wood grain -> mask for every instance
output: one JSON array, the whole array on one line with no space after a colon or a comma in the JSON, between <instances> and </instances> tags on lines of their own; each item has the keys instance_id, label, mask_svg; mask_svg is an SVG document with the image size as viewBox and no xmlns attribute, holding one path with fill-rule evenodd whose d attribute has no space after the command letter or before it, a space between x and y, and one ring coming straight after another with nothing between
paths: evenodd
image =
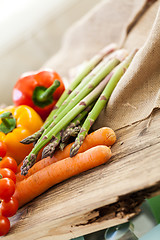
<instances>
[{"instance_id":1,"label":"wood grain","mask_svg":"<svg viewBox=\"0 0 160 240\"><path fill-rule=\"evenodd\" d=\"M139 213L139 207L145 198L155 195L160 191L160 163L159 159L160 153L160 110L156 110L147 119L140 121L116 131L117 138L117 142L112 148L113 155L110 162L106 164L81 174L53 187L43 194L19 210L17 214L12 219L12 227L10 233L4 238L10 240L14 239L18 240L37 239L52 239L57 240L62 239L66 240L115 225L128 221L128 219Z\"/></svg>"}]
</instances>

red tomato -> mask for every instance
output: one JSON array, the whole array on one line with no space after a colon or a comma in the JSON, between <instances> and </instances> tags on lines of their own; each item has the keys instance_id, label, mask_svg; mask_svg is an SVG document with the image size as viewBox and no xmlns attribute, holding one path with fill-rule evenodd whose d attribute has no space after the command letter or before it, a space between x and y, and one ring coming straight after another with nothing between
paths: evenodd
<instances>
[{"instance_id":1,"label":"red tomato","mask_svg":"<svg viewBox=\"0 0 160 240\"><path fill-rule=\"evenodd\" d=\"M17 163L14 158L7 156L3 158L0 162L0 168L7 168L11 169L15 174L17 170Z\"/></svg>"},{"instance_id":2,"label":"red tomato","mask_svg":"<svg viewBox=\"0 0 160 240\"><path fill-rule=\"evenodd\" d=\"M15 189L15 185L12 179L7 178L3 178L1 179L0 180L0 199L7 199L11 198L11 197L14 193Z\"/></svg>"},{"instance_id":3,"label":"red tomato","mask_svg":"<svg viewBox=\"0 0 160 240\"><path fill-rule=\"evenodd\" d=\"M6 155L7 149L7 147L5 143L1 141L0 142L0 157L2 157L2 158Z\"/></svg>"},{"instance_id":4,"label":"red tomato","mask_svg":"<svg viewBox=\"0 0 160 240\"><path fill-rule=\"evenodd\" d=\"M0 216L0 236L6 235L8 232L10 228L10 221L8 220L9 219L3 216Z\"/></svg>"},{"instance_id":5,"label":"red tomato","mask_svg":"<svg viewBox=\"0 0 160 240\"><path fill-rule=\"evenodd\" d=\"M14 197L12 197L8 200L2 200L1 205L1 214L6 217L11 217L16 214L16 213L18 209L18 202L16 198Z\"/></svg>"},{"instance_id":6,"label":"red tomato","mask_svg":"<svg viewBox=\"0 0 160 240\"><path fill-rule=\"evenodd\" d=\"M16 175L15 174L11 169L7 168L1 168L0 171L0 178L2 175L2 178L8 178L12 179L15 184L16 182Z\"/></svg>"}]
</instances>

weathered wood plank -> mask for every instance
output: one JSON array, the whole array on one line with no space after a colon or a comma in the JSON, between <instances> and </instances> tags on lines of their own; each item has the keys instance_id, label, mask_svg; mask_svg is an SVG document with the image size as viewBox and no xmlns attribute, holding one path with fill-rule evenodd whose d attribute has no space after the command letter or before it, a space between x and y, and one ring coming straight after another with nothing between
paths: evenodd
<instances>
[{"instance_id":1,"label":"weathered wood plank","mask_svg":"<svg viewBox=\"0 0 160 240\"><path fill-rule=\"evenodd\" d=\"M144 198L157 193L160 189L160 137L160 110L157 110L148 118L116 131L117 138L117 142L112 148L113 155L111 161L108 163L72 178L62 183L55 186L19 210L17 214L12 219L12 228L10 232L5 238L10 240L14 239L18 240L23 238L25 240L30 236L30 240L35 239L68 239L122 223L139 212L139 205L143 202Z\"/></svg>"}]
</instances>

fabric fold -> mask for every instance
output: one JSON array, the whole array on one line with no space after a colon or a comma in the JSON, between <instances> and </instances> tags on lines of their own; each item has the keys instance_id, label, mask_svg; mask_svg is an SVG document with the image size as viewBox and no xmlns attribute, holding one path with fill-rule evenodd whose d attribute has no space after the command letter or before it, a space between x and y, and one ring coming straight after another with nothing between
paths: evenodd
<instances>
[{"instance_id":1,"label":"fabric fold","mask_svg":"<svg viewBox=\"0 0 160 240\"><path fill-rule=\"evenodd\" d=\"M130 51L137 47L140 48L127 71L118 84L113 93L105 109L104 109L94 125L94 129L105 126L109 126L115 130L147 117L151 113L154 108L160 107L160 91L159 93L160 72L160 12L158 11L160 0L155 1L139 0L127 1L129 0L121 0L117 1L107 0L108 1L103 1L85 16L72 26L66 34L63 41L62 47L58 53L45 63L43 67L48 67L56 69L62 77L66 78L70 83L69 74L70 70L80 64L89 59L101 49L108 44L114 42L122 47L121 43L123 42L123 47ZM152 3L150 6L147 4Z\"/></svg>"}]
</instances>

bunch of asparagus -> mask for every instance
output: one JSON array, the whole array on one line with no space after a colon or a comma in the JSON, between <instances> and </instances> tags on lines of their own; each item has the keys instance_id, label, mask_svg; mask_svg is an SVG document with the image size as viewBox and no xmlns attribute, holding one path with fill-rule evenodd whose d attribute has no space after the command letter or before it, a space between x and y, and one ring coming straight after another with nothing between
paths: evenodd
<instances>
[{"instance_id":1,"label":"bunch of asparagus","mask_svg":"<svg viewBox=\"0 0 160 240\"><path fill-rule=\"evenodd\" d=\"M26 175L35 162L39 151L44 147L42 154L42 158L49 156L52 157L55 151L58 147L63 150L71 137L76 137L75 141L72 146L70 153L71 158L76 155L91 127L108 101L115 87L125 72L132 60L137 50L133 51L129 56L125 49L117 49L116 44L110 44L91 59L70 85L63 93L50 114L39 131L21 141L24 144L34 143L34 146L32 150L24 160L21 169L21 174Z\"/></svg>"}]
</instances>

